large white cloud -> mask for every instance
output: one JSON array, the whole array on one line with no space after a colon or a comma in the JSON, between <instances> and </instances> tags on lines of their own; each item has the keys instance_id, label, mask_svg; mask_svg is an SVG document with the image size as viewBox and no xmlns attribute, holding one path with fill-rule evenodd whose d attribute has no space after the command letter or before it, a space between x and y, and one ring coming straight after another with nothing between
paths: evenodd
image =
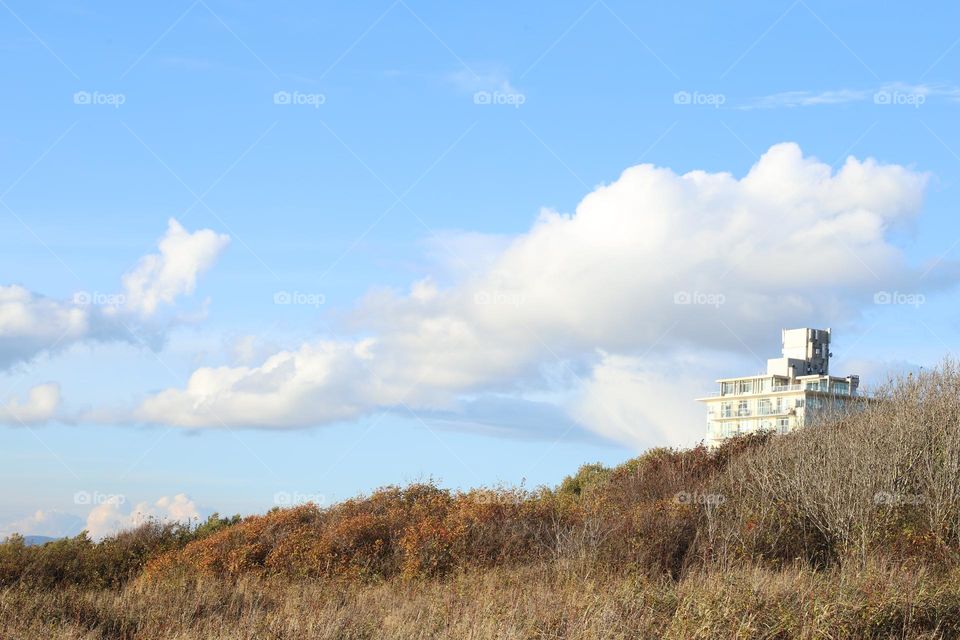
<instances>
[{"instance_id":1,"label":"large white cloud","mask_svg":"<svg viewBox=\"0 0 960 640\"><path fill-rule=\"evenodd\" d=\"M143 324L158 312L161 304L173 304L178 296L193 292L197 277L211 266L228 242L228 238L206 229L188 233L176 220L170 219L166 233L159 241L159 253L145 256L134 269L123 277L124 292L111 294L78 290L70 300L57 300L34 293L19 285L0 286L0 369L29 360L40 353L57 351L84 340L109 340L140 341L132 332L150 337L156 335L160 328Z\"/></svg>"},{"instance_id":2,"label":"large white cloud","mask_svg":"<svg viewBox=\"0 0 960 640\"><path fill-rule=\"evenodd\" d=\"M572 216L544 210L530 231L513 239L495 258L442 291L429 280L415 283L408 294L377 290L366 297L352 315L351 332L367 338L317 342L270 357L260 366L205 368L196 371L184 389L168 389L145 400L138 415L147 421L195 427L228 425L274 427L304 426L345 419L403 403L416 408L447 410L463 392L510 389L536 379L545 363L564 362L588 376L581 389L618 407L613 421L604 427L598 407L580 402L573 413L605 435L630 443L645 441L647 436L627 432L674 433L669 417L645 407L642 398L660 398L670 387L656 383L653 363L670 361L681 348L744 351L744 345L773 344L781 327L852 319L877 291L901 288L918 276L889 238L893 229L919 214L927 176L904 167L850 158L837 172L788 143L772 146L744 177L695 170L681 175L649 164L629 168L615 181L586 195Z\"/></svg>"}]
</instances>

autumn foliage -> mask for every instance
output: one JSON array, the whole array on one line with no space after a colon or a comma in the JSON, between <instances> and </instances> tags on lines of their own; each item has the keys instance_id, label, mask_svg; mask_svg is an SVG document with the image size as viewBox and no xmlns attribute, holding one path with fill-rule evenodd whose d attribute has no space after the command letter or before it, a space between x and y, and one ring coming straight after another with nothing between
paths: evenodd
<instances>
[{"instance_id":1,"label":"autumn foliage","mask_svg":"<svg viewBox=\"0 0 960 640\"><path fill-rule=\"evenodd\" d=\"M249 574L295 578L332 578L374 581L400 576L408 580L443 576L457 570L511 566L560 560L678 575L696 536L702 509L683 495L697 496L732 458L731 449L744 450L763 441L763 436L740 441L713 452L701 447L683 451L659 449L613 469L588 464L555 489L525 490L500 488L453 492L428 484L416 484L403 488L391 487L325 509L308 504L245 519L237 525L155 558L146 569L147 579L189 575L207 575L233 579Z\"/></svg>"}]
</instances>

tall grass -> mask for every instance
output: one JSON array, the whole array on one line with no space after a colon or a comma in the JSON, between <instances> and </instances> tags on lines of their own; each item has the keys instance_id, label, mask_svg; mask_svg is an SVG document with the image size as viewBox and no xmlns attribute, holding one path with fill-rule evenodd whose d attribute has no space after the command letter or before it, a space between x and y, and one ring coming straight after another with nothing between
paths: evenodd
<instances>
[{"instance_id":1,"label":"tall grass","mask_svg":"<svg viewBox=\"0 0 960 640\"><path fill-rule=\"evenodd\" d=\"M548 562L537 566L459 572L440 579L416 581L393 580L375 584L347 582L273 580L247 576L234 581L211 579L134 583L119 591L69 588L37 592L18 588L0 592L0 636L5 639L98 640L166 639L193 640L362 640L439 638L444 640L577 639L818 638L843 639L886 638L956 638L960 633L960 575L932 575L924 570L872 565L854 571L838 568L816 572L802 569L776 570L743 567L720 573L692 571L679 581L602 574L587 578Z\"/></svg>"}]
</instances>

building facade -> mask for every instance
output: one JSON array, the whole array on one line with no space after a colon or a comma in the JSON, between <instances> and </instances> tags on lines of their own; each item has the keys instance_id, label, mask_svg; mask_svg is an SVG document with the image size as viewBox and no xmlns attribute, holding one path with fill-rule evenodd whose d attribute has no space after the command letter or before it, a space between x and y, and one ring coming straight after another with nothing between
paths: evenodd
<instances>
[{"instance_id":1,"label":"building facade","mask_svg":"<svg viewBox=\"0 0 960 640\"><path fill-rule=\"evenodd\" d=\"M733 436L764 430L786 433L811 421L817 412L859 401L859 376L853 375L842 377L831 376L829 370L831 329L800 329L782 330L782 357L768 360L766 374L717 380L719 388L713 395L697 399L707 405L707 445L714 446Z\"/></svg>"}]
</instances>

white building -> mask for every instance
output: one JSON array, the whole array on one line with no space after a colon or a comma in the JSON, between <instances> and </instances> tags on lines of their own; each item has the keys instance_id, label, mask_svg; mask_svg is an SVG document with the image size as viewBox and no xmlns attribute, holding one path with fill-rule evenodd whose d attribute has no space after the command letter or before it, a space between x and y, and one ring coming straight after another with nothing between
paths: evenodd
<instances>
[{"instance_id":1,"label":"white building","mask_svg":"<svg viewBox=\"0 0 960 640\"><path fill-rule=\"evenodd\" d=\"M782 357L768 360L766 374L720 379L718 391L707 397L697 399L707 405L707 444L713 447L728 437L763 430L772 430L778 433L786 433L804 424L805 419L809 422L815 412L829 407L847 404L854 398L860 399L858 392L859 376L836 377L829 375L830 347L831 330L802 328L782 331Z\"/></svg>"}]
</instances>

